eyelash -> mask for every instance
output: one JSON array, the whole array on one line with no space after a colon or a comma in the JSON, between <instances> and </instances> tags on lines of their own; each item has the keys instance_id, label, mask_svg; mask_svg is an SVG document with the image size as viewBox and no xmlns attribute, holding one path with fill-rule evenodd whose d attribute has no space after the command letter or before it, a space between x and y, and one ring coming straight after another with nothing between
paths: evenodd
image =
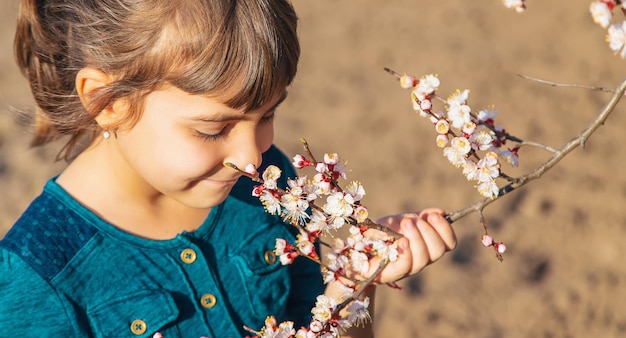
<instances>
[{"instance_id":1,"label":"eyelash","mask_svg":"<svg viewBox=\"0 0 626 338\"><path fill-rule=\"evenodd\" d=\"M219 133L215 134L207 134L200 132L196 130L196 136L202 140L203 141L208 142L212 142L219 141L224 135L224 131L225 131L227 127L224 127ZM275 116L275 112L273 112L269 115L265 116L261 118L260 122L263 123L270 123L274 120Z\"/></svg>"},{"instance_id":2,"label":"eyelash","mask_svg":"<svg viewBox=\"0 0 626 338\"><path fill-rule=\"evenodd\" d=\"M273 112L269 115L263 116L260 121L263 123L270 123L274 120L275 116L275 112Z\"/></svg>"},{"instance_id":3,"label":"eyelash","mask_svg":"<svg viewBox=\"0 0 626 338\"><path fill-rule=\"evenodd\" d=\"M196 130L195 131L196 136L201 139L201 141L209 142L213 142L218 141L223 137L225 128L224 128L217 134L206 134Z\"/></svg>"}]
</instances>

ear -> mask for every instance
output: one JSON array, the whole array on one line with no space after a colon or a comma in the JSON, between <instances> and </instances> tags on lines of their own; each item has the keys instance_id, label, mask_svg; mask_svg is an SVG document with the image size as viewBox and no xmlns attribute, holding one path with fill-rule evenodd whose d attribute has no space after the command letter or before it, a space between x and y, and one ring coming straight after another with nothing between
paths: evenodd
<instances>
[{"instance_id":1,"label":"ear","mask_svg":"<svg viewBox=\"0 0 626 338\"><path fill-rule=\"evenodd\" d=\"M124 114L119 104L111 104L99 112L92 112L89 107L92 105L92 99L91 95L97 90L109 84L112 80L111 76L98 69L90 67L80 69L76 76L76 87L77 93L83 105L88 112L93 113L96 121L103 129L110 129L118 124Z\"/></svg>"}]
</instances>

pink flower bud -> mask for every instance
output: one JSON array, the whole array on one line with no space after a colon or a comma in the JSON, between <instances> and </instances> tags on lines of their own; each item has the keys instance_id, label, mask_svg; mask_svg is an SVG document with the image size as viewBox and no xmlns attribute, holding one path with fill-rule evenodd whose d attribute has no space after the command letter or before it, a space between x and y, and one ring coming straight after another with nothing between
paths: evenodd
<instances>
[{"instance_id":1,"label":"pink flower bud","mask_svg":"<svg viewBox=\"0 0 626 338\"><path fill-rule=\"evenodd\" d=\"M293 164L296 168L300 169L305 167L311 165L311 162L303 156L299 154L298 154L293 157L292 165Z\"/></svg>"},{"instance_id":2,"label":"pink flower bud","mask_svg":"<svg viewBox=\"0 0 626 338\"><path fill-rule=\"evenodd\" d=\"M262 185L256 185L258 186L254 186L252 194L252 196L256 197L260 197L263 193L265 189L266 188Z\"/></svg>"},{"instance_id":3,"label":"pink flower bud","mask_svg":"<svg viewBox=\"0 0 626 338\"><path fill-rule=\"evenodd\" d=\"M507 249L505 244L501 242L495 244L495 249L496 249L498 253L502 254L505 253L506 249Z\"/></svg>"},{"instance_id":4,"label":"pink flower bud","mask_svg":"<svg viewBox=\"0 0 626 338\"><path fill-rule=\"evenodd\" d=\"M482 236L482 244L486 247L488 247L494 244L493 238L489 235L486 235L486 234Z\"/></svg>"},{"instance_id":5,"label":"pink flower bud","mask_svg":"<svg viewBox=\"0 0 626 338\"><path fill-rule=\"evenodd\" d=\"M427 111L431 109L432 107L432 103L430 100L426 99L425 99L420 102L420 107L423 111Z\"/></svg>"}]
</instances>

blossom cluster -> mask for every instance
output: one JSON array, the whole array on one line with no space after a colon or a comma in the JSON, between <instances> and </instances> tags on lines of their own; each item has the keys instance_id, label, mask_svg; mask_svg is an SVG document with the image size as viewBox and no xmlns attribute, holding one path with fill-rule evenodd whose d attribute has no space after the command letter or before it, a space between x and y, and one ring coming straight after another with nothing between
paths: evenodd
<instances>
[{"instance_id":1,"label":"blossom cluster","mask_svg":"<svg viewBox=\"0 0 626 338\"><path fill-rule=\"evenodd\" d=\"M621 8L622 12L626 15L626 9L623 0L598 0L592 2L589 8L593 21L604 29L607 29L606 41L608 42L610 48L615 54L619 54L621 58L626 58L626 20L619 23L611 24L614 15L613 12L617 9ZM518 12L522 12L526 9L525 0L503 0L505 7L514 9Z\"/></svg>"},{"instance_id":2,"label":"blossom cluster","mask_svg":"<svg viewBox=\"0 0 626 338\"><path fill-rule=\"evenodd\" d=\"M246 167L245 174L261 184L254 187L252 195L258 197L268 213L279 216L300 230L294 243L284 238L276 238L275 253L283 265L291 264L300 255L318 262L322 266L325 284L336 281L342 292L336 300L323 295L318 296L316 305L312 310L312 319L309 326L296 330L290 322L277 324L273 317L268 317L264 328L259 332L254 332L260 337L337 337L341 331L355 325L360 325L370 320L368 309L369 297L354 297L358 283L368 278L371 270L370 260L376 256L387 262L395 261L398 257L398 251L393 237L386 239L374 238L365 234L374 223L368 218L368 209L361 203L366 191L360 182L354 180L340 186L339 180L347 180L345 164L336 153L325 154L322 161L316 161L310 153L308 158L299 154L293 157L293 166L298 169L310 168L315 172L311 179L305 176L287 178L287 187L283 190L277 185L282 172L278 167L270 165L259 175L254 167ZM321 261L315 244L324 233L333 239L325 260ZM348 299L352 299L345 309L347 316L341 317L339 305ZM349 234L344 238L333 236L336 232L345 227Z\"/></svg>"},{"instance_id":3,"label":"blossom cluster","mask_svg":"<svg viewBox=\"0 0 626 338\"><path fill-rule=\"evenodd\" d=\"M355 323L359 324L364 320L369 321L371 319L367 310L369 306L369 298L366 297L363 301L357 300L351 303L347 310L350 314L346 319L337 319L333 315L338 305L334 299L323 295L317 296L316 305L312 311L314 315L310 325L307 327L302 327L296 330L293 322L289 321L278 323L273 316L268 316L265 321L265 325L259 332L255 332L258 338L330 338L339 337L342 330L347 329ZM331 325L324 324L331 323Z\"/></svg>"},{"instance_id":4,"label":"blossom cluster","mask_svg":"<svg viewBox=\"0 0 626 338\"><path fill-rule=\"evenodd\" d=\"M430 119L437 134L436 139L437 146L443 149L444 156L457 168L462 168L463 173L468 180L474 182L477 189L483 196L492 198L498 196L499 190L496 179L501 176L500 167L500 158L514 166L518 166L518 153L519 147L504 148L505 142L512 138L502 126L495 125L494 120L497 112L485 109L474 114L468 102L469 90L458 90L446 99L441 98L435 94L441 82L436 75L430 74L418 78L406 74L401 76L397 75L401 86L406 89L412 89L411 96L414 109L422 116ZM445 102L445 110L433 110L433 102L436 98Z\"/></svg>"}]
</instances>

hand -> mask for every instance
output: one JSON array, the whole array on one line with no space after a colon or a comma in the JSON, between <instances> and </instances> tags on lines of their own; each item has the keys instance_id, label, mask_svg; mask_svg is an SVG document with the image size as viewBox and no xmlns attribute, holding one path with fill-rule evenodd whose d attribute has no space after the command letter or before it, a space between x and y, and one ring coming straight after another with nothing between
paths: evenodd
<instances>
[{"instance_id":1,"label":"hand","mask_svg":"<svg viewBox=\"0 0 626 338\"><path fill-rule=\"evenodd\" d=\"M383 217L376 222L387 227L405 236L397 241L399 255L397 260L388 264L376 281L380 283L390 283L419 272L428 265L436 261L449 251L455 248L457 243L456 236L450 223L445 219L443 210L435 208L429 208L416 213L407 213ZM369 262L371 272L375 271L379 263L373 260Z\"/></svg>"}]
</instances>

